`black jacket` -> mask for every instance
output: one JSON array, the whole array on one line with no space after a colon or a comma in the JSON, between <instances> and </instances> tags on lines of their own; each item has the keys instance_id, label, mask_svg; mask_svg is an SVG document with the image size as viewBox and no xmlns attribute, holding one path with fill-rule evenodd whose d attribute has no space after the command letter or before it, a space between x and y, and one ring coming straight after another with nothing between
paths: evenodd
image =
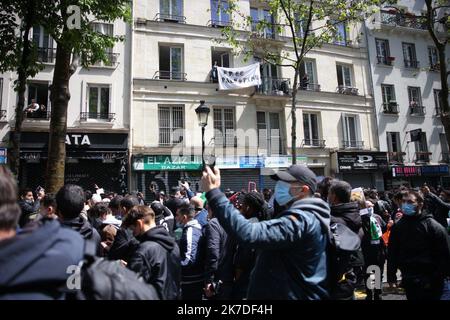
<instances>
[{"instance_id":1,"label":"black jacket","mask_svg":"<svg viewBox=\"0 0 450 320\"><path fill-rule=\"evenodd\" d=\"M0 299L29 300L54 299L64 299L64 292L69 275L66 269L72 265L77 265L83 259L84 249L84 240L78 233L66 228L62 228L58 220L42 220L40 225L25 229L14 238L0 241Z\"/></svg>"},{"instance_id":2,"label":"black jacket","mask_svg":"<svg viewBox=\"0 0 450 320\"><path fill-rule=\"evenodd\" d=\"M220 224L217 218L212 218L205 227L206 249L205 278L206 282L209 283L220 280L224 282L232 282L234 273L233 266L233 259L235 248L235 243L231 237L230 238Z\"/></svg>"},{"instance_id":3,"label":"black jacket","mask_svg":"<svg viewBox=\"0 0 450 320\"><path fill-rule=\"evenodd\" d=\"M40 201L34 201L33 205L28 203L24 200L20 200L18 203L20 207L22 212L19 221L19 225L20 227L24 227L29 221L29 216L35 213L39 210L40 205Z\"/></svg>"},{"instance_id":4,"label":"black jacket","mask_svg":"<svg viewBox=\"0 0 450 320\"><path fill-rule=\"evenodd\" d=\"M178 209L179 208L184 204L186 204L186 202L178 198L173 197L169 197L171 198L165 202L164 205L165 206L171 211L174 216L175 216Z\"/></svg>"},{"instance_id":5,"label":"black jacket","mask_svg":"<svg viewBox=\"0 0 450 320\"><path fill-rule=\"evenodd\" d=\"M108 253L108 259L115 260L120 260L129 261L141 243L133 236L132 231L128 229L120 228L117 232L112 245Z\"/></svg>"},{"instance_id":6,"label":"black jacket","mask_svg":"<svg viewBox=\"0 0 450 320\"><path fill-rule=\"evenodd\" d=\"M425 202L427 206L427 211L432 214L435 220L441 224L444 228L448 228L447 218L449 218L450 204L443 201L441 198L431 192L425 195Z\"/></svg>"},{"instance_id":7,"label":"black jacket","mask_svg":"<svg viewBox=\"0 0 450 320\"><path fill-rule=\"evenodd\" d=\"M128 264L128 268L143 276L146 282L155 286L161 299L168 300L177 300L180 286L181 269L180 262L180 254L179 249L174 239L163 226L156 226L139 237L140 244L137 250L131 258Z\"/></svg>"},{"instance_id":8,"label":"black jacket","mask_svg":"<svg viewBox=\"0 0 450 320\"><path fill-rule=\"evenodd\" d=\"M75 231L79 233L85 240L89 240L94 241L97 245L97 253L100 257L102 255L101 238L98 232L89 222L84 220L81 216L71 220L66 220L61 222L62 226L70 228Z\"/></svg>"},{"instance_id":9,"label":"black jacket","mask_svg":"<svg viewBox=\"0 0 450 320\"><path fill-rule=\"evenodd\" d=\"M431 215L424 212L421 215L411 216L404 215L391 229L388 254L393 267L400 269L404 279L425 275L434 275L440 277L450 276L450 240L445 229L433 219Z\"/></svg>"},{"instance_id":10,"label":"black jacket","mask_svg":"<svg viewBox=\"0 0 450 320\"><path fill-rule=\"evenodd\" d=\"M331 220L329 224L340 223L345 225L358 235L361 230L362 224L361 217L359 213L359 206L357 202L348 202L350 203L345 203L337 205L331 206Z\"/></svg>"}]
</instances>

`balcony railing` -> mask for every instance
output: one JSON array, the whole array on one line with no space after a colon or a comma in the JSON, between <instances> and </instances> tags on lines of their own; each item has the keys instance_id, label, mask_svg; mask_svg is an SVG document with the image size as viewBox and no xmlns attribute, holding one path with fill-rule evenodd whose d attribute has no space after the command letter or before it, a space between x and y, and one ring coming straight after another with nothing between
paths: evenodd
<instances>
[{"instance_id":1,"label":"balcony railing","mask_svg":"<svg viewBox=\"0 0 450 320\"><path fill-rule=\"evenodd\" d=\"M400 12L381 11L381 23L387 25L394 26L398 26L417 29L423 30L427 30L426 21L425 17L419 17L409 14L400 13Z\"/></svg>"},{"instance_id":2,"label":"balcony railing","mask_svg":"<svg viewBox=\"0 0 450 320\"><path fill-rule=\"evenodd\" d=\"M88 119L99 120L105 120L109 122L111 122L115 120L115 114L113 113L105 113L87 112L81 112L80 115L80 120L83 121L87 121Z\"/></svg>"},{"instance_id":3,"label":"balcony railing","mask_svg":"<svg viewBox=\"0 0 450 320\"><path fill-rule=\"evenodd\" d=\"M25 112L24 115L25 119L42 120L49 120L51 117L51 112L49 111L45 111L37 110L39 111L31 112Z\"/></svg>"},{"instance_id":4,"label":"balcony railing","mask_svg":"<svg viewBox=\"0 0 450 320\"><path fill-rule=\"evenodd\" d=\"M186 73L178 72L174 72L159 70L160 71L156 71L153 77L153 79L160 80L167 80L186 81L187 79L187 75Z\"/></svg>"},{"instance_id":5,"label":"balcony railing","mask_svg":"<svg viewBox=\"0 0 450 320\"><path fill-rule=\"evenodd\" d=\"M442 153L442 158L440 162L443 163L448 163L446 164L450 163L450 153Z\"/></svg>"},{"instance_id":6,"label":"balcony railing","mask_svg":"<svg viewBox=\"0 0 450 320\"><path fill-rule=\"evenodd\" d=\"M404 60L405 68L419 68L420 63L418 62L420 61L414 60L405 60L407 59Z\"/></svg>"},{"instance_id":7,"label":"balcony railing","mask_svg":"<svg viewBox=\"0 0 450 320\"><path fill-rule=\"evenodd\" d=\"M336 92L341 93L339 94L354 95L358 95L358 90L357 88L348 86L343 86L341 85L337 87Z\"/></svg>"},{"instance_id":8,"label":"balcony railing","mask_svg":"<svg viewBox=\"0 0 450 320\"><path fill-rule=\"evenodd\" d=\"M389 159L389 163L394 164L402 164L403 162L403 156L407 154L404 152L389 152L388 155Z\"/></svg>"},{"instance_id":9,"label":"balcony railing","mask_svg":"<svg viewBox=\"0 0 450 320\"><path fill-rule=\"evenodd\" d=\"M0 110L0 120L6 118L7 114L7 110Z\"/></svg>"},{"instance_id":10,"label":"balcony railing","mask_svg":"<svg viewBox=\"0 0 450 320\"><path fill-rule=\"evenodd\" d=\"M377 56L377 63L380 64L390 66L392 66L394 61L395 61L395 57L387 56Z\"/></svg>"},{"instance_id":11,"label":"balcony railing","mask_svg":"<svg viewBox=\"0 0 450 320\"><path fill-rule=\"evenodd\" d=\"M107 57L109 61L107 62L99 61L94 64L94 66L111 67L115 67L118 63L119 54L118 53L106 52L105 54Z\"/></svg>"},{"instance_id":12,"label":"balcony railing","mask_svg":"<svg viewBox=\"0 0 450 320\"><path fill-rule=\"evenodd\" d=\"M431 64L430 67L430 71L436 71L436 72L440 71L440 63L434 63L436 64Z\"/></svg>"},{"instance_id":13,"label":"balcony railing","mask_svg":"<svg viewBox=\"0 0 450 320\"><path fill-rule=\"evenodd\" d=\"M56 48L52 48L38 47L37 50L37 59L39 62L46 63L54 64L56 59Z\"/></svg>"},{"instance_id":14,"label":"balcony railing","mask_svg":"<svg viewBox=\"0 0 450 320\"><path fill-rule=\"evenodd\" d=\"M411 105L410 108L410 114L413 115L420 116L424 116L425 114L425 108L424 106L416 105Z\"/></svg>"},{"instance_id":15,"label":"balcony railing","mask_svg":"<svg viewBox=\"0 0 450 320\"><path fill-rule=\"evenodd\" d=\"M343 143L343 148L346 149L363 149L364 145L364 141L350 140L344 140Z\"/></svg>"},{"instance_id":16,"label":"balcony railing","mask_svg":"<svg viewBox=\"0 0 450 320\"><path fill-rule=\"evenodd\" d=\"M165 22L181 23L185 24L186 22L186 18L185 16L177 15L166 14L162 13L158 13L155 17L154 21Z\"/></svg>"},{"instance_id":17,"label":"balcony railing","mask_svg":"<svg viewBox=\"0 0 450 320\"><path fill-rule=\"evenodd\" d=\"M267 39L271 40L275 40L281 37L285 37L285 25L277 24L270 24L260 28L259 30L258 26L258 22L253 22L251 26L251 30L252 34L253 37Z\"/></svg>"},{"instance_id":18,"label":"balcony railing","mask_svg":"<svg viewBox=\"0 0 450 320\"><path fill-rule=\"evenodd\" d=\"M300 84L299 87L300 90L315 91L321 91L321 87L320 84L308 83L306 84Z\"/></svg>"},{"instance_id":19,"label":"balcony railing","mask_svg":"<svg viewBox=\"0 0 450 320\"><path fill-rule=\"evenodd\" d=\"M323 148L325 147L325 142L327 141L320 139L304 139L302 142L302 146L312 147Z\"/></svg>"},{"instance_id":20,"label":"balcony railing","mask_svg":"<svg viewBox=\"0 0 450 320\"><path fill-rule=\"evenodd\" d=\"M284 78L262 78L262 83L261 85L257 87L257 92L260 94L267 95L286 96L290 95L291 88L290 79Z\"/></svg>"},{"instance_id":21,"label":"balcony railing","mask_svg":"<svg viewBox=\"0 0 450 320\"><path fill-rule=\"evenodd\" d=\"M383 113L388 114L398 114L399 112L398 104L395 102L391 102L387 103L383 103L382 105L383 109Z\"/></svg>"},{"instance_id":22,"label":"balcony railing","mask_svg":"<svg viewBox=\"0 0 450 320\"><path fill-rule=\"evenodd\" d=\"M432 153L428 152L416 152L415 155L416 155L415 160L415 162L422 163L426 163L430 162L430 155L432 155Z\"/></svg>"},{"instance_id":23,"label":"balcony railing","mask_svg":"<svg viewBox=\"0 0 450 320\"><path fill-rule=\"evenodd\" d=\"M207 24L207 27L218 28L228 27L231 26L231 22L230 21L214 20L209 20Z\"/></svg>"}]
</instances>

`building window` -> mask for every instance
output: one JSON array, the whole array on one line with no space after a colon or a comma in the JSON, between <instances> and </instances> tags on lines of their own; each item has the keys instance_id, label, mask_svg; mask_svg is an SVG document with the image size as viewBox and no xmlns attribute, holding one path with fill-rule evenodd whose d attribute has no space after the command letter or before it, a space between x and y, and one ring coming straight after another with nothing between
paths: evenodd
<instances>
[{"instance_id":1,"label":"building window","mask_svg":"<svg viewBox=\"0 0 450 320\"><path fill-rule=\"evenodd\" d=\"M410 114L415 115L424 115L425 111L423 106L422 103L421 96L420 87L408 87L408 94L409 100Z\"/></svg>"},{"instance_id":2,"label":"building window","mask_svg":"<svg viewBox=\"0 0 450 320\"><path fill-rule=\"evenodd\" d=\"M429 65L431 70L439 70L439 62L437 49L434 47L428 47L428 55Z\"/></svg>"},{"instance_id":3,"label":"building window","mask_svg":"<svg viewBox=\"0 0 450 320\"><path fill-rule=\"evenodd\" d=\"M262 37L268 39L275 39L275 27L274 25L275 21L274 17L269 10L254 8L250 8L251 21L252 32L256 32ZM268 25L263 28L262 30L258 30L257 24L261 21L265 21Z\"/></svg>"},{"instance_id":4,"label":"building window","mask_svg":"<svg viewBox=\"0 0 450 320\"><path fill-rule=\"evenodd\" d=\"M27 118L33 118L48 119L49 113L49 82L28 82L28 104L26 110L27 110L26 115Z\"/></svg>"},{"instance_id":5,"label":"building window","mask_svg":"<svg viewBox=\"0 0 450 320\"><path fill-rule=\"evenodd\" d=\"M307 146L316 146L318 147L323 145L323 144L319 137L318 115L313 113L304 113L303 116L304 138L304 142L303 144Z\"/></svg>"},{"instance_id":6,"label":"building window","mask_svg":"<svg viewBox=\"0 0 450 320\"><path fill-rule=\"evenodd\" d=\"M183 51L182 47L168 46L159 46L159 79L176 80L185 80L185 75L183 72L183 62L182 64Z\"/></svg>"},{"instance_id":7,"label":"building window","mask_svg":"<svg viewBox=\"0 0 450 320\"><path fill-rule=\"evenodd\" d=\"M352 74L352 70L351 66L342 65L337 63L336 67L337 71L337 75L338 85L337 92L340 93L353 95L357 95L358 94L358 90L357 89L353 87Z\"/></svg>"},{"instance_id":8,"label":"building window","mask_svg":"<svg viewBox=\"0 0 450 320\"><path fill-rule=\"evenodd\" d=\"M388 113L397 113L399 112L398 107L398 103L397 105L395 94L395 90L393 85L382 84L381 86L382 94L383 108L383 112Z\"/></svg>"},{"instance_id":9,"label":"building window","mask_svg":"<svg viewBox=\"0 0 450 320\"><path fill-rule=\"evenodd\" d=\"M83 116L83 118L94 119L109 119L110 107L111 99L110 90L110 85L88 85L88 113L87 117Z\"/></svg>"},{"instance_id":10,"label":"building window","mask_svg":"<svg viewBox=\"0 0 450 320\"><path fill-rule=\"evenodd\" d=\"M336 32L334 40L334 44L342 46L346 46L347 44L347 37L346 26L345 22L340 22L335 24Z\"/></svg>"},{"instance_id":11,"label":"building window","mask_svg":"<svg viewBox=\"0 0 450 320\"><path fill-rule=\"evenodd\" d=\"M442 101L441 90L435 89L433 91L434 95L434 99L435 105L436 115L440 115L442 110Z\"/></svg>"},{"instance_id":12,"label":"building window","mask_svg":"<svg viewBox=\"0 0 450 320\"><path fill-rule=\"evenodd\" d=\"M403 154L401 148L400 133L398 132L387 132L387 142L389 157L390 162L394 162L403 163Z\"/></svg>"},{"instance_id":13,"label":"building window","mask_svg":"<svg viewBox=\"0 0 450 320\"><path fill-rule=\"evenodd\" d=\"M181 0L160 0L160 19L164 21L177 22L184 22L185 18L183 16L183 1Z\"/></svg>"},{"instance_id":14,"label":"building window","mask_svg":"<svg viewBox=\"0 0 450 320\"><path fill-rule=\"evenodd\" d=\"M215 132L214 137L214 141L216 146L230 146L232 147L236 145L235 132L234 108L214 108L213 114L214 118L214 128Z\"/></svg>"},{"instance_id":15,"label":"building window","mask_svg":"<svg viewBox=\"0 0 450 320\"><path fill-rule=\"evenodd\" d=\"M317 81L315 61L313 60L304 60L306 61L302 61L300 71L300 88L303 90L307 90L320 91L320 85L318 85L318 81Z\"/></svg>"},{"instance_id":16,"label":"building window","mask_svg":"<svg viewBox=\"0 0 450 320\"><path fill-rule=\"evenodd\" d=\"M411 43L402 43L404 59L405 67L408 68L418 68L419 64L416 57L416 53L415 44Z\"/></svg>"},{"instance_id":17,"label":"building window","mask_svg":"<svg viewBox=\"0 0 450 320\"><path fill-rule=\"evenodd\" d=\"M54 48L54 42L50 35L43 30L45 29L41 26L34 26L33 29L32 40L37 48L37 61L45 63L54 63L56 58L56 48Z\"/></svg>"},{"instance_id":18,"label":"building window","mask_svg":"<svg viewBox=\"0 0 450 320\"><path fill-rule=\"evenodd\" d=\"M392 61L392 57L390 57L389 41L385 39L375 39L376 43L377 61L378 64L391 65Z\"/></svg>"},{"instance_id":19,"label":"building window","mask_svg":"<svg viewBox=\"0 0 450 320\"><path fill-rule=\"evenodd\" d=\"M257 118L258 140L258 147L267 150L267 155L278 154L282 154L282 142L280 126L280 117L279 113L267 112L257 112Z\"/></svg>"},{"instance_id":20,"label":"building window","mask_svg":"<svg viewBox=\"0 0 450 320\"><path fill-rule=\"evenodd\" d=\"M114 25L109 23L92 23L92 28L94 32L111 37L115 36L114 35ZM112 66L116 64L117 62L117 57L118 56L113 53L113 47L109 47L104 49L106 55L109 61L110 62L105 62L99 61L95 63L94 64L94 65L99 66Z\"/></svg>"},{"instance_id":21,"label":"building window","mask_svg":"<svg viewBox=\"0 0 450 320\"><path fill-rule=\"evenodd\" d=\"M224 0L211 0L211 15L212 25L215 26L225 26L229 25L230 20L230 16L228 12L227 11L229 6L228 1Z\"/></svg>"},{"instance_id":22,"label":"building window","mask_svg":"<svg viewBox=\"0 0 450 320\"><path fill-rule=\"evenodd\" d=\"M167 146L182 142L184 133L184 105L165 106L167 105L159 105L158 108L159 132L159 145L163 146Z\"/></svg>"},{"instance_id":23,"label":"building window","mask_svg":"<svg viewBox=\"0 0 450 320\"><path fill-rule=\"evenodd\" d=\"M359 117L356 115L343 115L343 135L344 137L343 146L345 149L350 148L356 148L361 149L363 146L363 142L360 137L359 122Z\"/></svg>"},{"instance_id":24,"label":"building window","mask_svg":"<svg viewBox=\"0 0 450 320\"><path fill-rule=\"evenodd\" d=\"M305 35L307 30L307 23L308 23L307 19L300 19L300 18L298 14L295 14L295 31L296 37L300 38L304 38ZM308 35L310 35L309 32Z\"/></svg>"},{"instance_id":25,"label":"building window","mask_svg":"<svg viewBox=\"0 0 450 320\"><path fill-rule=\"evenodd\" d=\"M418 141L415 141L416 157L416 161L419 162L429 162L429 156L427 142L426 133L424 132L420 132L420 137Z\"/></svg>"}]
</instances>

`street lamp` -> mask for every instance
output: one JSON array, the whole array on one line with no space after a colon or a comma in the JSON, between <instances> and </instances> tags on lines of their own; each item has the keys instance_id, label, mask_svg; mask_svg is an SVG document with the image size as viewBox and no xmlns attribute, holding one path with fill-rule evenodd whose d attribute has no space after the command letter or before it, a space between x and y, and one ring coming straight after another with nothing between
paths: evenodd
<instances>
[{"instance_id":1,"label":"street lamp","mask_svg":"<svg viewBox=\"0 0 450 320\"><path fill-rule=\"evenodd\" d=\"M210 112L210 108L209 107L205 105L205 101L201 100L203 101L200 101L200 105L195 109L196 114L197 114L199 126L202 128L202 169L205 169L204 150L205 152L205 141L204 137L205 131L205 127L207 126L208 118Z\"/></svg>"}]
</instances>

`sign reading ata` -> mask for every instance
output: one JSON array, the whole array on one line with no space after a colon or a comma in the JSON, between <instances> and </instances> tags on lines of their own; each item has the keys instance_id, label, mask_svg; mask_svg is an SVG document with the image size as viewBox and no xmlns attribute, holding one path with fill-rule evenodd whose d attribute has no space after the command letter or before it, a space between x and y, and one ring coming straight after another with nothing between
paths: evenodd
<instances>
[{"instance_id":1,"label":"sign reading ata","mask_svg":"<svg viewBox=\"0 0 450 320\"><path fill-rule=\"evenodd\" d=\"M66 137L66 142L65 140L66 145L73 145L77 146L82 145L86 145L90 146L91 144L90 140L88 135L78 134L67 134Z\"/></svg>"}]
</instances>

